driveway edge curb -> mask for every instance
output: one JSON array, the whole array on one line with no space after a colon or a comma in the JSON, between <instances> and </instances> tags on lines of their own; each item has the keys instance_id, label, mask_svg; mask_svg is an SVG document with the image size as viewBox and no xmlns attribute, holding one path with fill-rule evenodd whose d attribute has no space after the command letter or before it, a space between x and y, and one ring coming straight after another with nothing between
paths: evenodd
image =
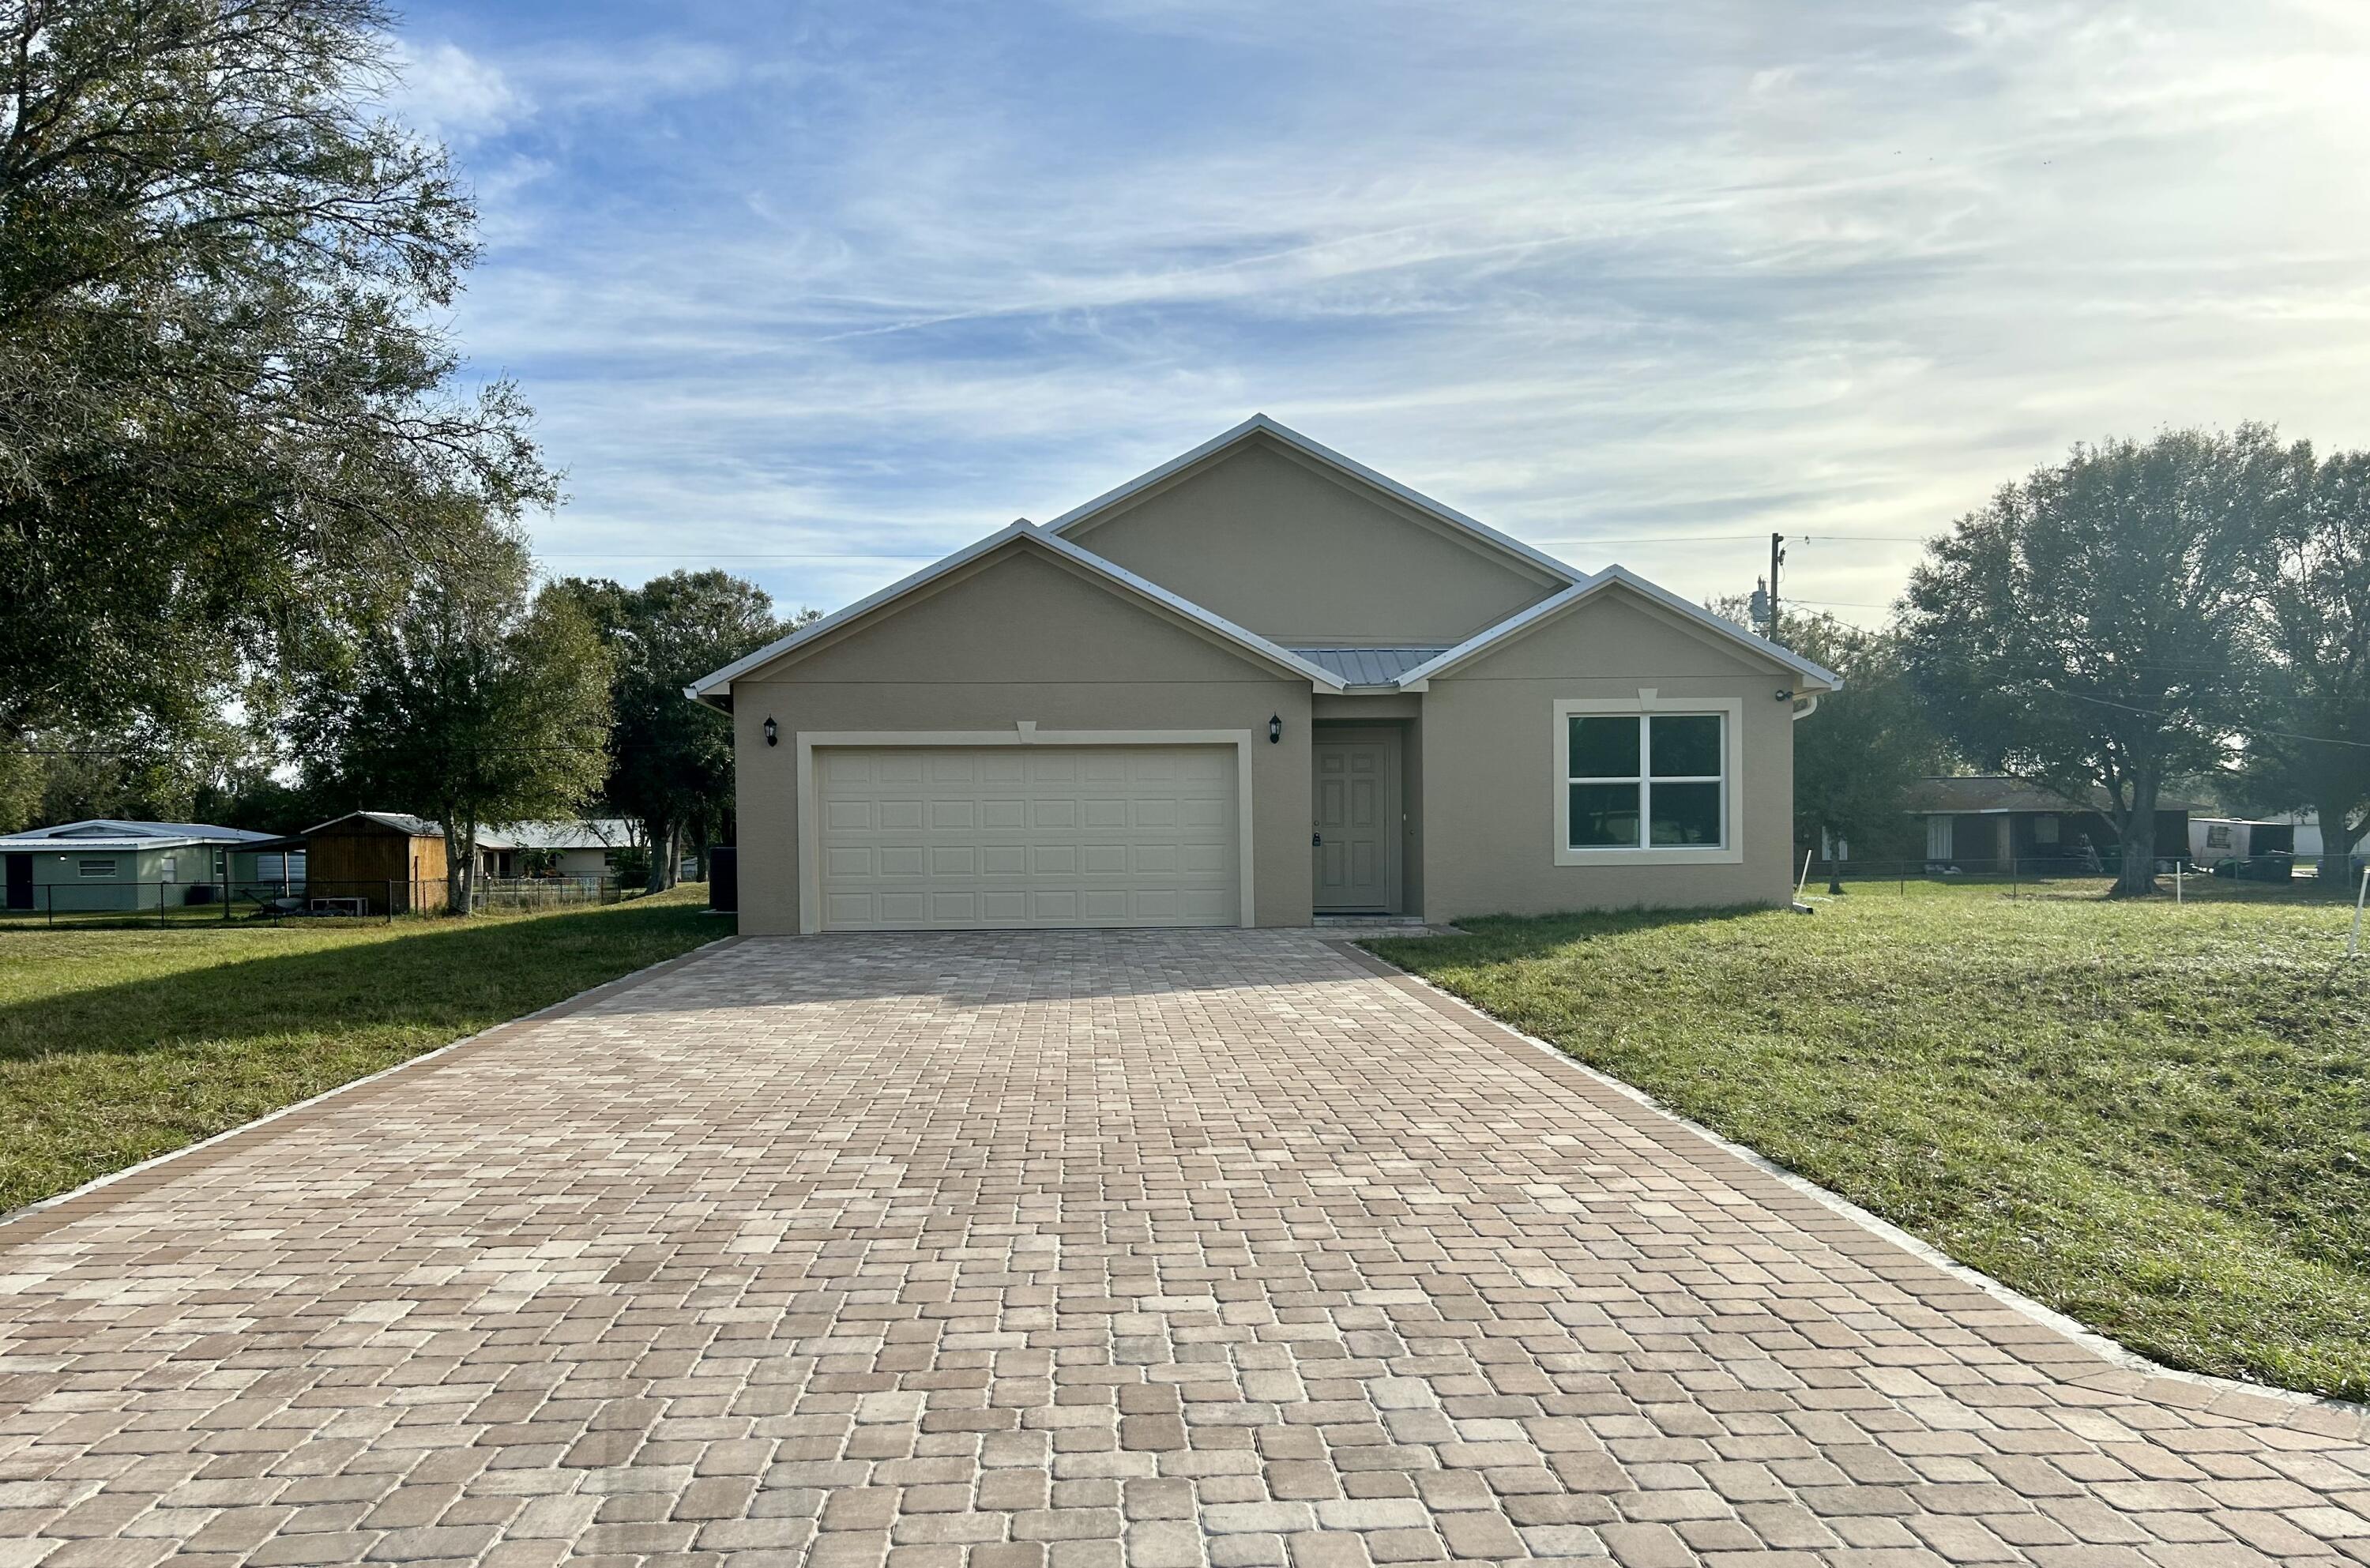
<instances>
[{"instance_id":1,"label":"driveway edge curb","mask_svg":"<svg viewBox=\"0 0 2370 1568\"><path fill-rule=\"evenodd\" d=\"M1542 1055L1590 1085L1652 1113L1702 1143L1840 1217L1871 1238L1981 1293L2106 1365L2104 1373L2082 1379L2056 1367L2059 1376L2095 1386L2105 1377L2173 1385L2150 1390L2151 1396L2171 1404L2243 1414L2327 1435L2370 1439L2370 1405L2186 1371L2160 1364L1965 1263L1882 1217L1663 1104L1646 1092L1598 1070L1544 1039L1524 1033L1439 986L1388 963L1351 940L1319 939L1356 965L1493 1043L1521 1047L1527 1059ZM2029 1345L2009 1343L1995 1335L1994 1342L2030 1363ZM1812 1228L1812 1233L1833 1245L1835 1238Z\"/></svg>"},{"instance_id":2,"label":"driveway edge curb","mask_svg":"<svg viewBox=\"0 0 2370 1568\"><path fill-rule=\"evenodd\" d=\"M745 940L737 934L713 940L685 952L606 981L535 1010L500 1022L187 1145L95 1178L84 1184L0 1214L0 1251L34 1240L64 1225L149 1190L190 1166L201 1166L236 1152L230 1146L303 1115L325 1108L328 1102L358 1094L409 1070L437 1064L468 1047L493 1043L532 1024L565 1017Z\"/></svg>"}]
</instances>

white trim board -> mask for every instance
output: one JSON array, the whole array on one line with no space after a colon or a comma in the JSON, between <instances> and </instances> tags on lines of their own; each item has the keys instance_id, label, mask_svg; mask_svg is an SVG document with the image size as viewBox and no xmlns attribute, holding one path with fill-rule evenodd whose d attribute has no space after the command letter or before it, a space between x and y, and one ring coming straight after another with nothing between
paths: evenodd
<instances>
[{"instance_id":1,"label":"white trim board","mask_svg":"<svg viewBox=\"0 0 2370 1568\"><path fill-rule=\"evenodd\" d=\"M813 752L817 749L907 747L1234 745L1237 752L1237 829L1238 836L1238 928L1255 926L1252 749L1256 732L1249 730L1149 730L1042 731L1031 721L1022 721L1010 730L985 731L800 732L794 735L799 849L798 932L803 936L823 931L818 792Z\"/></svg>"}]
</instances>

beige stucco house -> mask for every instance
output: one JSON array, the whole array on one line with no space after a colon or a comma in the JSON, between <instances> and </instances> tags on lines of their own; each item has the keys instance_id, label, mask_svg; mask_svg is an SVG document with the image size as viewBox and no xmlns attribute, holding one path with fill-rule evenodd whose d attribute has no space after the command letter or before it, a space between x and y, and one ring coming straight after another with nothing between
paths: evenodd
<instances>
[{"instance_id":1,"label":"beige stucco house","mask_svg":"<svg viewBox=\"0 0 2370 1568\"><path fill-rule=\"evenodd\" d=\"M1583 573L1260 416L1049 524L1017 523L705 678L688 694L734 715L742 930L758 934L870 929L1197 925L1301 926L1328 914L1418 915L1436 922L1480 913L1782 903L1790 892L1792 727L1838 679L1617 567Z\"/></svg>"}]
</instances>

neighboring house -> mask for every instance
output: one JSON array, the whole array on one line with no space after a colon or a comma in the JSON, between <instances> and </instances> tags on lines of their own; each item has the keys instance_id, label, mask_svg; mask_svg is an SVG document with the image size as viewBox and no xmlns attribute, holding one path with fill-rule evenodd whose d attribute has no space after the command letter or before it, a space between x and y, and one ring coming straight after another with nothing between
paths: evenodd
<instances>
[{"instance_id":1,"label":"neighboring house","mask_svg":"<svg viewBox=\"0 0 2370 1568\"><path fill-rule=\"evenodd\" d=\"M1789 899L1793 725L1838 678L1618 567L1584 573L1260 417L1042 526L1022 520L701 680L689 693L735 715L741 930L754 933L901 928L1197 925L1303 926L1321 913L1455 917L1627 905L1781 905Z\"/></svg>"},{"instance_id":2,"label":"neighboring house","mask_svg":"<svg viewBox=\"0 0 2370 1568\"><path fill-rule=\"evenodd\" d=\"M2111 802L2105 790L2093 787L2083 799L2069 798L2045 786L2010 776L1927 778L1918 786L1914 814L1923 819L1926 830L1925 861L1972 872L2087 862L2086 847L2103 859L2117 853L2121 839L2107 811ZM2160 796L2156 815L2155 856L2168 863L2188 852L2191 803Z\"/></svg>"},{"instance_id":3,"label":"neighboring house","mask_svg":"<svg viewBox=\"0 0 2370 1568\"><path fill-rule=\"evenodd\" d=\"M633 824L626 819L583 819L562 821L534 821L506 824L498 833L502 843L489 860L489 874L502 877L524 876L531 856L549 855L551 873L572 878L598 878L612 875L618 852L634 843Z\"/></svg>"},{"instance_id":4,"label":"neighboring house","mask_svg":"<svg viewBox=\"0 0 2370 1568\"><path fill-rule=\"evenodd\" d=\"M189 903L191 886L252 880L257 875L255 847L270 839L268 835L213 824L92 819L0 837L0 868L5 868L5 904L9 910L106 910L148 908Z\"/></svg>"}]
</instances>

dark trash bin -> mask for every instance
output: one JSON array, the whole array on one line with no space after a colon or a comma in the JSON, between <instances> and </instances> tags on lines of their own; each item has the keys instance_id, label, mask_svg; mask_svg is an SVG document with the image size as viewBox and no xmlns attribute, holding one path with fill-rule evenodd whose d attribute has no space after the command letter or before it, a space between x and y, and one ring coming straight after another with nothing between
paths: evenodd
<instances>
[{"instance_id":1,"label":"dark trash bin","mask_svg":"<svg viewBox=\"0 0 2370 1568\"><path fill-rule=\"evenodd\" d=\"M735 847L719 846L710 847L708 882L711 909L721 912L737 912L737 859Z\"/></svg>"}]
</instances>

